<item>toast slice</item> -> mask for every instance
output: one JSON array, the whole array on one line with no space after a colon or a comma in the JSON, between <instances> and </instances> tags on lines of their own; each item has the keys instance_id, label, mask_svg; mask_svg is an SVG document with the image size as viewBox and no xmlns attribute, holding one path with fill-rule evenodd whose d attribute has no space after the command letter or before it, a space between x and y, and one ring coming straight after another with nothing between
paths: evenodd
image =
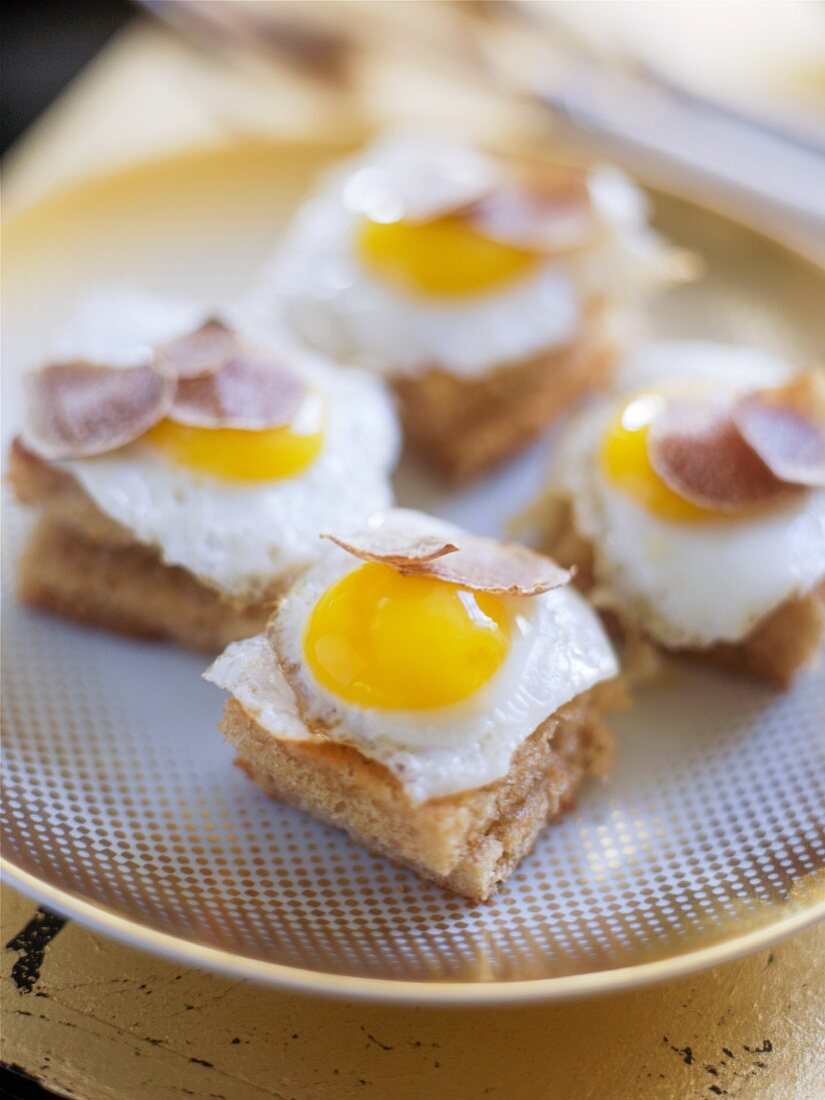
<instances>
[{"instance_id":1,"label":"toast slice","mask_svg":"<svg viewBox=\"0 0 825 1100\"><path fill-rule=\"evenodd\" d=\"M81 622L125 634L172 640L196 650L213 653L231 642L256 634L264 627L276 596L249 604L233 604L182 567L166 565L155 549L136 542L130 532L102 512L72 476L54 468L15 441L11 448L8 478L19 500L39 509L40 517L21 559L18 582L21 599L31 606Z\"/></svg>"},{"instance_id":2,"label":"toast slice","mask_svg":"<svg viewBox=\"0 0 825 1100\"><path fill-rule=\"evenodd\" d=\"M44 515L37 524L21 559L18 580L21 599L30 606L87 624L130 635L171 640L197 650L212 653L237 640L257 633L263 628L272 609L271 602L242 606L234 606L182 568L164 564L155 550L137 544L113 545L85 538L78 530Z\"/></svg>"},{"instance_id":3,"label":"toast slice","mask_svg":"<svg viewBox=\"0 0 825 1100\"><path fill-rule=\"evenodd\" d=\"M478 476L518 453L579 399L606 386L622 348L604 311L595 311L574 343L540 353L477 378L463 378L435 368L419 376L394 378L406 442L412 453L423 459L454 485Z\"/></svg>"},{"instance_id":4,"label":"toast slice","mask_svg":"<svg viewBox=\"0 0 825 1100\"><path fill-rule=\"evenodd\" d=\"M401 783L382 765L365 757L356 749L319 736L307 741L280 739L261 726L234 698L227 703L220 726L225 739L237 750L237 764L269 794L347 832L354 840L452 891L478 901L489 898L531 850L541 829L568 808L587 775L606 776L612 753L612 736L603 719L606 712L624 704L624 691L617 681L598 684L551 715L518 749L506 776L482 788L414 804L407 796Z\"/></svg>"},{"instance_id":5,"label":"toast slice","mask_svg":"<svg viewBox=\"0 0 825 1100\"><path fill-rule=\"evenodd\" d=\"M612 608L606 613L607 625L625 648L624 667L632 675L636 669L643 674L656 664L651 655L656 649L691 658L760 679L780 689L787 689L802 670L816 659L825 636L825 582L807 594L790 597L769 613L740 641L720 643L707 647L673 649L661 645L644 633L643 625L623 620L621 613ZM541 549L564 566L576 568L574 582L585 594L596 587L594 546L575 528L572 506L566 501L555 498L544 502L552 517L543 528Z\"/></svg>"}]
</instances>

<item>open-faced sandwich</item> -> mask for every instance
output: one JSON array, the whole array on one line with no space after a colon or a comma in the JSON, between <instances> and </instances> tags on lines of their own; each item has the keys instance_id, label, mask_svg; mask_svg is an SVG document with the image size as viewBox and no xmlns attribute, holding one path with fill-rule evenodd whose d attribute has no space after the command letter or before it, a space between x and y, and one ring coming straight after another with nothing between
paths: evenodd
<instances>
[{"instance_id":1,"label":"open-faced sandwich","mask_svg":"<svg viewBox=\"0 0 825 1100\"><path fill-rule=\"evenodd\" d=\"M701 342L662 342L637 353L620 372L616 392L597 401L569 425L556 452L548 490L532 509L543 547L565 565L577 567L576 580L617 625L627 644L643 638L666 650L700 656L785 686L817 654L825 626L825 371L799 371L757 349Z\"/></svg>"},{"instance_id":2,"label":"open-faced sandwich","mask_svg":"<svg viewBox=\"0 0 825 1100\"><path fill-rule=\"evenodd\" d=\"M281 599L265 634L230 645L205 677L230 692L221 731L237 751L239 764L271 794L344 829L359 842L470 898L486 899L510 874L533 845L541 827L567 806L587 773L605 773L612 744L603 716L624 701L615 656L597 615L569 582L570 574L548 558L521 547L475 536L421 513L398 509L378 515L360 532L327 537L324 554Z\"/></svg>"},{"instance_id":3,"label":"open-faced sandwich","mask_svg":"<svg viewBox=\"0 0 825 1100\"><path fill-rule=\"evenodd\" d=\"M361 372L340 371L320 357L297 349L254 342L220 317L189 317L184 328L153 302L140 302L128 337L104 315L99 320L110 336L74 341L72 357L52 362L26 376L27 420L12 446L9 477L20 501L36 506L41 516L21 562L20 589L24 602L90 623L130 633L171 638L194 647L215 650L263 628L275 596L317 557L318 528L363 519L392 500L389 478L398 447L398 430L390 401L380 381Z\"/></svg>"},{"instance_id":4,"label":"open-faced sandwich","mask_svg":"<svg viewBox=\"0 0 825 1100\"><path fill-rule=\"evenodd\" d=\"M519 450L577 398L604 383L638 316L637 304L657 288L690 273L692 259L669 249L647 224L647 204L638 187L615 169L586 170L493 155L442 135L385 137L333 172L300 211L277 256L262 303L305 341L338 359L360 364L389 378L400 397L405 433L414 449L453 480L478 473Z\"/></svg>"}]
</instances>

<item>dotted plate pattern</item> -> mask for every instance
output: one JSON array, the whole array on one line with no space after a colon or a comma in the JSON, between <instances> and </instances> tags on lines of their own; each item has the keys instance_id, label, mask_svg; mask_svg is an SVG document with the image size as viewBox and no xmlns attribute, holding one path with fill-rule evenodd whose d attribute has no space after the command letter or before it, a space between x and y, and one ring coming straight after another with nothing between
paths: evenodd
<instances>
[{"instance_id":1,"label":"dotted plate pattern","mask_svg":"<svg viewBox=\"0 0 825 1100\"><path fill-rule=\"evenodd\" d=\"M638 693L635 707L616 719L616 769L606 784L590 783L570 813L542 835L535 850L491 903L474 903L452 896L358 847L340 833L267 798L236 768L216 729L223 695L200 679L205 659L165 646L109 636L23 609L14 597L15 560L31 522L16 505L6 503L4 540L3 851L8 863L51 887L183 942L221 949L239 961L260 960L322 975L425 983L508 982L590 975L680 957L821 906L825 874L825 760L825 672L810 672L785 696L721 674L673 664L660 682ZM803 354L791 304L769 291L791 272L800 287L816 277L809 268L740 228L680 203L676 226L709 257L710 275L703 288L691 288L663 323L673 333L709 314L708 328L733 326L733 335ZM401 470L397 489L403 503L425 506L485 533L498 532L539 483L546 456L544 443L520 462L460 497L438 491L413 469ZM772 277L761 292L752 275L732 282L724 261L732 237L741 257L756 249L762 271L773 255ZM222 223L214 248L230 247L232 220Z\"/></svg>"}]
</instances>

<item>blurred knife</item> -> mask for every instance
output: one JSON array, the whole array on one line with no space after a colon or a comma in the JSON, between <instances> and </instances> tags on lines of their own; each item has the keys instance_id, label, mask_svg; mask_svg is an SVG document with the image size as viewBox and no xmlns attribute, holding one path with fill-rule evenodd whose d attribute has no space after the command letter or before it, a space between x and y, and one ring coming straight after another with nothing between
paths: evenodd
<instances>
[{"instance_id":1,"label":"blurred knife","mask_svg":"<svg viewBox=\"0 0 825 1100\"><path fill-rule=\"evenodd\" d=\"M628 56L599 54L573 39L567 30L530 15L534 5L498 0L469 6L467 11L485 48L485 56L501 82L520 87L521 93L548 106L576 137L592 149L611 155L647 181L686 197L697 198L720 210L778 235L819 261L825 263L825 140L804 139L760 119L685 90Z\"/></svg>"},{"instance_id":2,"label":"blurred knife","mask_svg":"<svg viewBox=\"0 0 825 1100\"><path fill-rule=\"evenodd\" d=\"M651 184L709 205L780 237L825 264L825 151L812 141L807 142L707 98L686 92L643 64L614 53L594 53L563 29L531 14L535 5L503 0L465 0L461 3L342 3L244 2L240 0L143 0L145 5L202 47L237 58L245 54L273 64L287 62L315 78L347 83L355 58L381 53L447 71L480 88L549 109L579 143L616 160Z\"/></svg>"}]
</instances>

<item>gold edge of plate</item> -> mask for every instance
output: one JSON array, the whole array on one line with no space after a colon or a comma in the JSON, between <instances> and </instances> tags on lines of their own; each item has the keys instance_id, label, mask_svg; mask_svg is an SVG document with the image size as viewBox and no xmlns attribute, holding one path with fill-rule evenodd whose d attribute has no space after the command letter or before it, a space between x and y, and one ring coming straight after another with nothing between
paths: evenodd
<instances>
[{"instance_id":1,"label":"gold edge of plate","mask_svg":"<svg viewBox=\"0 0 825 1100\"><path fill-rule=\"evenodd\" d=\"M344 155L359 148L359 143L345 139L292 138L274 139L263 137L246 136L234 139L217 139L189 144L177 151L145 155L131 162L112 166L102 171L77 174L53 189L40 194L30 201L17 198L0 212L0 226L18 231L18 224L40 218L53 207L60 208L97 191L107 191L120 185L138 181L145 175L173 169L185 163L214 161L226 164L229 154L232 158L241 157L260 158L261 162L272 163L273 151L313 154L323 150L331 156Z\"/></svg>"},{"instance_id":2,"label":"gold edge of plate","mask_svg":"<svg viewBox=\"0 0 825 1100\"><path fill-rule=\"evenodd\" d=\"M447 982L426 982L339 975L303 969L237 954L161 932L49 884L0 856L0 876L27 896L136 949L145 950L185 964L297 992L384 1002L428 1004L500 1005L541 1001L556 1001L630 989L683 976L728 962L769 946L825 919L825 889L814 902L762 927L700 949L633 966L558 977L511 981Z\"/></svg>"},{"instance_id":3,"label":"gold edge of plate","mask_svg":"<svg viewBox=\"0 0 825 1100\"><path fill-rule=\"evenodd\" d=\"M631 966L556 977L506 981L419 981L362 977L304 969L235 953L165 933L51 884L0 855L0 876L29 897L137 949L143 949L183 963L298 992L396 1003L490 1005L559 1000L629 989L674 978L724 963L768 946L825 918L825 889L806 891L807 897L786 903L792 911L760 926L697 949ZM358 146L350 140L252 138L237 142L209 142L78 178L26 204L17 203L2 219L4 233L25 231L26 224L100 191L139 180L147 173L175 169L193 161L225 163L228 154L270 159L274 151L328 152L329 156L342 155ZM708 203L653 186L651 192L676 198L742 229L790 255L821 277L825 264L743 217L734 217Z\"/></svg>"}]
</instances>

